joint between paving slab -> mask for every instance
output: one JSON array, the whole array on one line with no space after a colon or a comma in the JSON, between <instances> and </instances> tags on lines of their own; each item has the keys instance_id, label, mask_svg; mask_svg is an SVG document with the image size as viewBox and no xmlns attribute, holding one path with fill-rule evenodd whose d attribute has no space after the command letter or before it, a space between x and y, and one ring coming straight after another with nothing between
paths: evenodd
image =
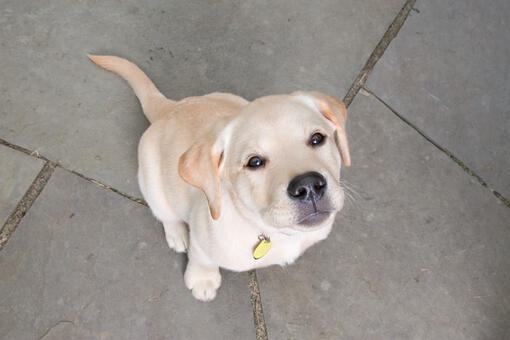
<instances>
[{"instance_id":1,"label":"joint between paving slab","mask_svg":"<svg viewBox=\"0 0 510 340\"><path fill-rule=\"evenodd\" d=\"M62 166L60 163L58 166L63 169L88 181L103 188L111 191L126 198L144 206L148 207L148 205L146 201L140 198L130 195L112 187L99 181L92 178L86 176L80 173Z\"/></svg>"},{"instance_id":2,"label":"joint between paving slab","mask_svg":"<svg viewBox=\"0 0 510 340\"><path fill-rule=\"evenodd\" d=\"M451 152L445 148L435 141L430 137L423 131L409 121L373 92L365 87L362 89L374 97L386 107L395 115L406 124L417 132L430 143L438 149L444 153L466 172L468 174L476 179L482 186L486 188L497 198L505 205L510 208L510 200L505 197L500 193L492 188L490 186L484 179L472 170L463 162Z\"/></svg>"},{"instance_id":3,"label":"joint between paving slab","mask_svg":"<svg viewBox=\"0 0 510 340\"><path fill-rule=\"evenodd\" d=\"M0 250L2 249L18 226L21 221L44 188L55 169L56 165L54 162L47 161L26 192L16 207L3 226L0 232Z\"/></svg>"},{"instance_id":4,"label":"joint between paving slab","mask_svg":"<svg viewBox=\"0 0 510 340\"><path fill-rule=\"evenodd\" d=\"M43 156L37 151L32 151L23 147L10 143L5 140L0 138L0 144L33 157L49 162L62 169L72 173L86 180L103 188L114 192L137 203L148 206L145 200L130 195L112 187L92 178L86 176L78 172L71 169L65 167L59 162L55 162L50 160Z\"/></svg>"},{"instance_id":5,"label":"joint between paving slab","mask_svg":"<svg viewBox=\"0 0 510 340\"><path fill-rule=\"evenodd\" d=\"M0 145L3 145L14 150L24 153L32 157L34 157L43 160L47 162L51 162L50 160L43 156L39 154L38 150L32 151L30 150L25 148L18 145L12 144L5 140L0 138ZM58 163L54 162L52 163L56 164Z\"/></svg>"},{"instance_id":6,"label":"joint between paving slab","mask_svg":"<svg viewBox=\"0 0 510 340\"><path fill-rule=\"evenodd\" d=\"M408 0L401 9L380 40L371 54L360 72L349 89L343 100L347 108L351 104L354 98L365 84L369 75L378 61L382 56L393 39L395 38L405 22L416 1L417 0Z\"/></svg>"},{"instance_id":7,"label":"joint between paving slab","mask_svg":"<svg viewBox=\"0 0 510 340\"><path fill-rule=\"evenodd\" d=\"M263 312L261 296L257 277L255 269L248 272L250 280L249 286L250 286L251 301L253 310L254 323L256 332L256 340L268 340L268 335Z\"/></svg>"}]
</instances>

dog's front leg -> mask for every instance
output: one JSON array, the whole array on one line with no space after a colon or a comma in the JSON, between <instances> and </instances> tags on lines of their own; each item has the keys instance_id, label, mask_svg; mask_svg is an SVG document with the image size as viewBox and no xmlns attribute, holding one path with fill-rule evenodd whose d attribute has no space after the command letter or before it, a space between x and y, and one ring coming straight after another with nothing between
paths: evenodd
<instances>
[{"instance_id":1,"label":"dog's front leg","mask_svg":"<svg viewBox=\"0 0 510 340\"><path fill-rule=\"evenodd\" d=\"M188 253L188 262L184 277L185 283L188 289L192 290L192 293L195 298L201 301L210 301L215 298L217 290L221 284L221 276L218 266L204 264L196 254L195 255L192 248Z\"/></svg>"},{"instance_id":2,"label":"dog's front leg","mask_svg":"<svg viewBox=\"0 0 510 340\"><path fill-rule=\"evenodd\" d=\"M187 252L189 243L189 231L188 226L185 222L176 220L171 222L163 222L166 240L169 247L179 253L182 252Z\"/></svg>"}]
</instances>

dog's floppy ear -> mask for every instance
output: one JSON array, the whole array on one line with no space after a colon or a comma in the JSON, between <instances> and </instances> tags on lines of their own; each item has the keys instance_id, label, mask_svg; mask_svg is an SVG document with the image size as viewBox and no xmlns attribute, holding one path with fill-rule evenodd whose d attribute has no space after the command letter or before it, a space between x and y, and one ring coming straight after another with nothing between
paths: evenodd
<instances>
[{"instance_id":1,"label":"dog's floppy ear","mask_svg":"<svg viewBox=\"0 0 510 340\"><path fill-rule=\"evenodd\" d=\"M201 190L206 196L212 218L216 220L220 217L221 211L221 197L219 175L219 167L223 157L223 151L219 149L211 137L193 145L179 158L178 171L181 178L189 184Z\"/></svg>"},{"instance_id":2,"label":"dog's floppy ear","mask_svg":"<svg viewBox=\"0 0 510 340\"><path fill-rule=\"evenodd\" d=\"M317 92L310 91L312 92L296 92L291 95L305 97L313 100L315 106L325 118L331 121L338 128L335 137L335 141L339 150L343 163L347 166L351 166L351 162L345 127L345 123L347 118L347 109L342 101L332 96Z\"/></svg>"}]
</instances>

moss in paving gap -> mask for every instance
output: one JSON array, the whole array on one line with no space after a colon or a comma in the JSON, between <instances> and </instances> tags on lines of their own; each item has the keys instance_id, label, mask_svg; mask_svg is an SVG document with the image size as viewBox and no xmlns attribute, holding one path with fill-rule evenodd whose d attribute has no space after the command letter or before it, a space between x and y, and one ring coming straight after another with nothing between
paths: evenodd
<instances>
[{"instance_id":1,"label":"moss in paving gap","mask_svg":"<svg viewBox=\"0 0 510 340\"><path fill-rule=\"evenodd\" d=\"M33 151L27 149L23 147L10 143L4 139L0 138L0 145L3 145L7 147L26 154L28 155L49 162L47 161L51 161L43 156L41 156L37 150Z\"/></svg>"},{"instance_id":2,"label":"moss in paving gap","mask_svg":"<svg viewBox=\"0 0 510 340\"><path fill-rule=\"evenodd\" d=\"M248 272L249 277L250 295L253 310L254 322L256 333L256 340L267 340L268 336L263 313L261 297L257 278L255 269Z\"/></svg>"},{"instance_id":3,"label":"moss in paving gap","mask_svg":"<svg viewBox=\"0 0 510 340\"><path fill-rule=\"evenodd\" d=\"M54 163L47 161L26 192L14 210L5 223L0 232L0 250L1 250L17 227L32 205L44 188L55 169L56 165Z\"/></svg>"},{"instance_id":4,"label":"moss in paving gap","mask_svg":"<svg viewBox=\"0 0 510 340\"><path fill-rule=\"evenodd\" d=\"M494 195L502 201L506 206L510 208L510 200L507 199L498 192L493 190L494 191L492 191Z\"/></svg>"},{"instance_id":5,"label":"moss in paving gap","mask_svg":"<svg viewBox=\"0 0 510 340\"><path fill-rule=\"evenodd\" d=\"M369 75L377 62L382 56L393 39L395 38L405 22L416 1L417 0L408 0L401 9L380 40L371 54L357 77L348 91L343 100L346 106L349 107L355 97L361 88L363 88Z\"/></svg>"},{"instance_id":6,"label":"moss in paving gap","mask_svg":"<svg viewBox=\"0 0 510 340\"><path fill-rule=\"evenodd\" d=\"M464 170L468 174L476 179L481 185L489 190L494 195L500 200L508 207L510 208L510 201L501 194L493 189L478 175L467 166L459 159L455 156L448 150L437 143L433 140L421 130L387 104L386 102L376 95L370 90L365 87L362 89L375 98L380 102L386 107L401 120L417 132L424 138L445 154Z\"/></svg>"},{"instance_id":7,"label":"moss in paving gap","mask_svg":"<svg viewBox=\"0 0 510 340\"><path fill-rule=\"evenodd\" d=\"M507 199L501 194L493 189L481 178L468 167L460 160L449 152L447 152L448 156L453 160L467 173L473 177L477 179L480 184L488 189L499 199L507 206L510 208L510 201Z\"/></svg>"},{"instance_id":8,"label":"moss in paving gap","mask_svg":"<svg viewBox=\"0 0 510 340\"><path fill-rule=\"evenodd\" d=\"M145 206L148 207L148 205L146 201L140 198L135 197L121 191L94 179L86 176L73 170L69 169L66 168L60 165L60 169L61 168L78 176L90 182L103 188L114 192L115 193L135 202Z\"/></svg>"},{"instance_id":9,"label":"moss in paving gap","mask_svg":"<svg viewBox=\"0 0 510 340\"><path fill-rule=\"evenodd\" d=\"M73 170L67 168L62 165L60 161L54 162L41 155L40 155L38 151L32 151L17 145L8 142L0 138L0 145L3 145L7 147L26 154L33 157L49 162L62 169L72 173L80 177L101 187L112 191L120 195L144 206L148 206L145 200L130 195L112 187L102 183L92 178L86 176Z\"/></svg>"}]
</instances>

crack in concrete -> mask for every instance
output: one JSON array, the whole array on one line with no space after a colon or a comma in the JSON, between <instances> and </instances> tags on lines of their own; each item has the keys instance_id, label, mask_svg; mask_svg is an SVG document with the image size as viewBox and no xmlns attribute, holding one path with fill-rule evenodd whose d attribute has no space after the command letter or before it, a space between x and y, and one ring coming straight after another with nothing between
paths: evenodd
<instances>
[{"instance_id":1,"label":"crack in concrete","mask_svg":"<svg viewBox=\"0 0 510 340\"><path fill-rule=\"evenodd\" d=\"M38 340L42 340L44 338L55 328L59 325L63 323L70 324L71 324L74 328L75 324L73 321L69 320L61 320L57 322L49 328L48 329L45 333L38 338Z\"/></svg>"}]
</instances>

